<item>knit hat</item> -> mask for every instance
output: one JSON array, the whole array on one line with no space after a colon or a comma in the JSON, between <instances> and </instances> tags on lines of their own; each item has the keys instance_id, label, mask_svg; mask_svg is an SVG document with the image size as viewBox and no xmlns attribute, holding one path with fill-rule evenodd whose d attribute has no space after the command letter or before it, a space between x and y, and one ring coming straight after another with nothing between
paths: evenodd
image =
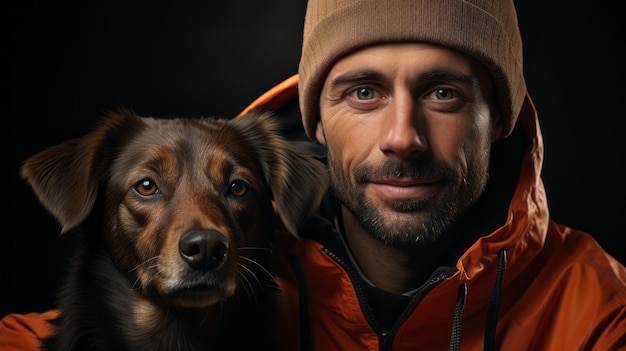
<instances>
[{"instance_id":1,"label":"knit hat","mask_svg":"<svg viewBox=\"0 0 626 351\"><path fill-rule=\"evenodd\" d=\"M457 50L475 58L486 66L493 80L501 116L504 122L503 131L507 136L512 130L527 92L522 67L522 44L513 0L309 0L305 18L302 53L299 68L299 95L304 128L309 138L315 141L315 130L319 115L319 100L322 86L332 66L341 58L359 49L379 43L398 42L423 42L436 44Z\"/></svg>"}]
</instances>

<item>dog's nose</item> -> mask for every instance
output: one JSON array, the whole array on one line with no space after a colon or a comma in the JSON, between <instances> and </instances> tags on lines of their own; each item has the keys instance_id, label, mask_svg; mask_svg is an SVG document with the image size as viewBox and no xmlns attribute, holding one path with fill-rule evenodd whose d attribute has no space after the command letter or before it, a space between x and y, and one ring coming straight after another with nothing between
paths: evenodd
<instances>
[{"instance_id":1,"label":"dog's nose","mask_svg":"<svg viewBox=\"0 0 626 351\"><path fill-rule=\"evenodd\" d=\"M228 242L225 236L219 232L210 230L193 230L183 235L179 242L179 251L182 258L194 269L209 270L216 269L222 265L226 260L228 252Z\"/></svg>"}]
</instances>

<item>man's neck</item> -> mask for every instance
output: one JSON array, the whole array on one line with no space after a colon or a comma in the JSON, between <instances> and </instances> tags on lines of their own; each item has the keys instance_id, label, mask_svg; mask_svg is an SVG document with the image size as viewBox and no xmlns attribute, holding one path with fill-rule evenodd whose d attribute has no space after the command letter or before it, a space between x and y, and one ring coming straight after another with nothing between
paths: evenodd
<instances>
[{"instance_id":1,"label":"man's neck","mask_svg":"<svg viewBox=\"0 0 626 351\"><path fill-rule=\"evenodd\" d=\"M424 283L431 275L436 268L442 265L453 264L450 260L448 249L443 244L427 243L411 247L398 247L386 245L367 232L348 210L342 207L343 225L347 243L360 269L370 282L380 289L393 293L400 294L415 289Z\"/></svg>"}]
</instances>

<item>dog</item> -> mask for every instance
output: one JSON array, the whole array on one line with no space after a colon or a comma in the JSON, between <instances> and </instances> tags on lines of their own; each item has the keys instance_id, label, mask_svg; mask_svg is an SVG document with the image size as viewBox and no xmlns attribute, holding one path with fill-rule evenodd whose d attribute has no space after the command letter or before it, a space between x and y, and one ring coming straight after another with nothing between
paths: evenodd
<instances>
[{"instance_id":1,"label":"dog","mask_svg":"<svg viewBox=\"0 0 626 351\"><path fill-rule=\"evenodd\" d=\"M320 203L328 184L326 166L280 137L277 122L271 113L256 111L231 119L205 117L160 119L138 116L127 109L105 114L100 124L84 136L66 141L28 158L21 167L21 175L30 185L41 203L60 223L61 231L76 237L78 245L59 297L60 317L52 323L58 324L57 334L43 342L49 350L234 350L273 349L272 313L279 291L273 279L270 256L276 233L297 234L298 228Z\"/></svg>"}]
</instances>

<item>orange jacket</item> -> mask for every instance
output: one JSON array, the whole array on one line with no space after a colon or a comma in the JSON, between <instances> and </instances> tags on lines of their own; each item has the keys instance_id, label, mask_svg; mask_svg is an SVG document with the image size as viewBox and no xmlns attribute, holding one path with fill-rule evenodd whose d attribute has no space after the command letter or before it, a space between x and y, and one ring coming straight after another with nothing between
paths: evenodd
<instances>
[{"instance_id":1,"label":"orange jacket","mask_svg":"<svg viewBox=\"0 0 626 351\"><path fill-rule=\"evenodd\" d=\"M286 296L281 337L291 337L289 350L310 350L446 350L450 349L473 350L493 349L502 350L611 350L626 349L626 268L605 252L590 235L556 223L550 219L545 190L540 176L543 159L543 143L536 112L528 97L519 116L519 134L527 147L520 152L521 166L516 174L505 220L494 230L481 237L457 260L455 273L436 276L413 299L407 312L392 330L378 330L363 300L362 286L349 261L324 237L329 229L318 222L318 230L307 228L312 233L287 250L289 267L282 272L280 282ZM283 101L290 91L295 96L298 78L294 76L257 100L248 109ZM500 307L490 312L489 303L496 304ZM458 315L455 325L455 308Z\"/></svg>"},{"instance_id":2,"label":"orange jacket","mask_svg":"<svg viewBox=\"0 0 626 351\"><path fill-rule=\"evenodd\" d=\"M590 235L550 221L544 186L540 176L543 159L543 143L536 113L531 101L527 97L519 118L519 133L527 146L524 150L505 218L498 228L481 237L462 254L454 268L437 274L418 291L398 323L390 330L379 330L364 300L362 287L351 264L333 242L337 235L330 223L318 216L314 217L299 242L290 242L279 255L280 273L278 281L283 289L279 335L285 343L285 350L444 350L451 349L472 350L494 349L503 350L626 350L626 268L602 250ZM36 337L55 332L44 321L58 312L50 311L45 314L9 315L0 321L0 350L34 350L38 344ZM297 76L293 76L275 87L255 101L246 111L259 107L278 109L297 98Z\"/></svg>"}]
</instances>

